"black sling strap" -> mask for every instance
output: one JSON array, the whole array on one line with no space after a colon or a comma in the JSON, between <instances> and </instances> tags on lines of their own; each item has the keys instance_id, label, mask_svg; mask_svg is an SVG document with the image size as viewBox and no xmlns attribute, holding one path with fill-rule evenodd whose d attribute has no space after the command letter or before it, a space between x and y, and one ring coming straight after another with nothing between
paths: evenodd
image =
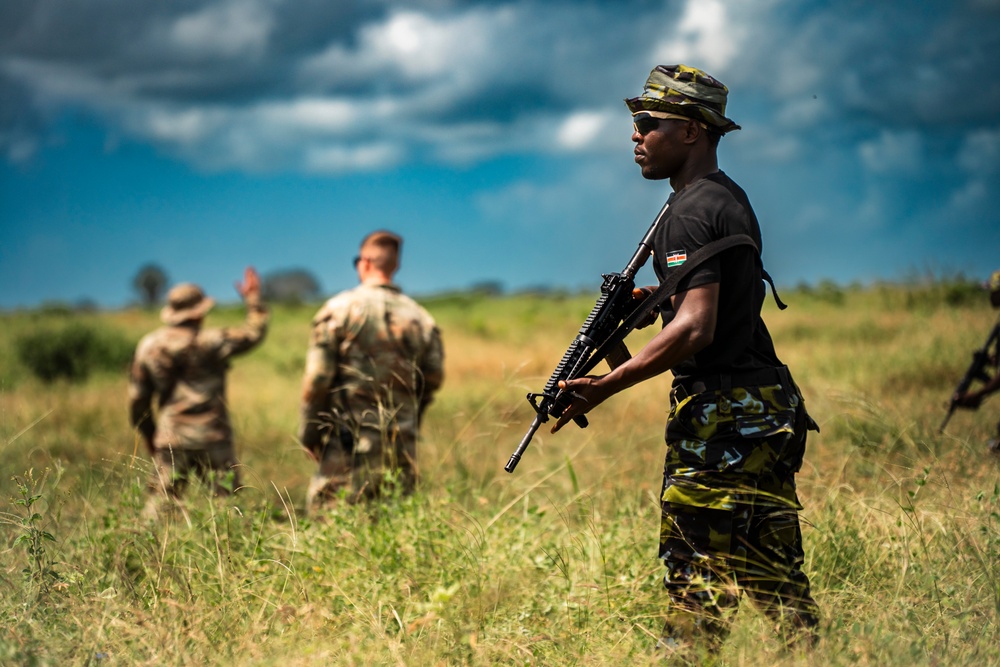
<instances>
[{"instance_id":1,"label":"black sling strap","mask_svg":"<svg viewBox=\"0 0 1000 667\"><path fill-rule=\"evenodd\" d=\"M702 263L728 249L740 246L749 246L753 249L764 280L770 285L774 299L779 309L783 310L788 307L780 300L771 277L763 267L760 257L758 246L750 236L745 234L735 234L713 241L694 251L681 267L673 271L667 279L662 282L652 294L645 299L626 317L615 331L595 352L581 370L579 377L588 374L601 360L608 358L610 364L615 367L628 359L630 355L623 342L626 336L641 322L645 320L667 299L676 293L678 285Z\"/></svg>"}]
</instances>

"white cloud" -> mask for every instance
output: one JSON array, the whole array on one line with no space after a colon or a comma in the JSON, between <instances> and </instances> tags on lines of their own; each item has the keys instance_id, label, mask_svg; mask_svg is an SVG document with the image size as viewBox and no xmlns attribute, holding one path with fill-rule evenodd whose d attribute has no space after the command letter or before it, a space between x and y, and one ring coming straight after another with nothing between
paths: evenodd
<instances>
[{"instance_id":1,"label":"white cloud","mask_svg":"<svg viewBox=\"0 0 1000 667\"><path fill-rule=\"evenodd\" d=\"M782 126L786 129L792 129L799 130L812 128L825 121L829 121L833 116L829 105L826 100L820 100L814 95L803 98L796 97L782 105L775 120L777 124Z\"/></svg>"},{"instance_id":2,"label":"white cloud","mask_svg":"<svg viewBox=\"0 0 1000 667\"><path fill-rule=\"evenodd\" d=\"M785 228L787 230L801 232L821 228L828 223L829 215L829 208L824 204L808 200L786 221Z\"/></svg>"},{"instance_id":3,"label":"white cloud","mask_svg":"<svg viewBox=\"0 0 1000 667\"><path fill-rule=\"evenodd\" d=\"M258 56L264 52L273 27L273 20L269 12L260 4L251 0L232 0L223 4L207 6L194 12L179 17L167 28L167 37L170 43L184 51L196 56L221 56L225 57Z\"/></svg>"},{"instance_id":4,"label":"white cloud","mask_svg":"<svg viewBox=\"0 0 1000 667\"><path fill-rule=\"evenodd\" d=\"M33 93L34 101L43 107L56 106L71 102L99 106L103 100L115 97L114 91L109 84L77 69L73 63L63 62L48 63L26 58L6 58L0 65L6 73L17 79L30 83Z\"/></svg>"},{"instance_id":5,"label":"white cloud","mask_svg":"<svg viewBox=\"0 0 1000 667\"><path fill-rule=\"evenodd\" d=\"M189 145L198 143L217 130L227 121L225 112L215 112L202 108L195 108L183 110L172 110L156 108L134 115L133 123L149 136L159 141Z\"/></svg>"},{"instance_id":6,"label":"white cloud","mask_svg":"<svg viewBox=\"0 0 1000 667\"><path fill-rule=\"evenodd\" d=\"M363 118L363 112L355 101L333 98L307 97L285 101L264 103L254 110L258 123L299 130L309 133L340 133L356 128Z\"/></svg>"},{"instance_id":7,"label":"white cloud","mask_svg":"<svg viewBox=\"0 0 1000 667\"><path fill-rule=\"evenodd\" d=\"M300 80L332 84L363 81L371 77L384 76L386 84L391 86L395 80L411 83L437 81L441 79L470 79L478 70L483 76L501 46L495 42L505 31L513 28L516 22L513 10L502 8L498 10L471 10L464 13L436 17L412 11L401 11L391 14L383 21L359 27L356 48L348 48L339 43L333 43L322 52L303 61L300 70Z\"/></svg>"},{"instance_id":8,"label":"white cloud","mask_svg":"<svg viewBox=\"0 0 1000 667\"><path fill-rule=\"evenodd\" d=\"M556 142L557 146L573 150L579 150L584 149L591 145L605 132L614 126L615 119L607 112L580 111L571 114L561 123L556 132Z\"/></svg>"},{"instance_id":9,"label":"white cloud","mask_svg":"<svg viewBox=\"0 0 1000 667\"><path fill-rule=\"evenodd\" d=\"M0 132L0 152L6 159L15 164L27 162L33 158L37 152L38 146L37 142L29 136L17 136L12 133L4 133Z\"/></svg>"},{"instance_id":10,"label":"white cloud","mask_svg":"<svg viewBox=\"0 0 1000 667\"><path fill-rule=\"evenodd\" d=\"M659 64L669 64L682 63L694 65L713 73L725 69L739 50L744 31L739 25L729 21L726 5L720 0L688 0L674 34L654 49L653 60Z\"/></svg>"},{"instance_id":11,"label":"white cloud","mask_svg":"<svg viewBox=\"0 0 1000 667\"><path fill-rule=\"evenodd\" d=\"M956 162L964 174L966 179L955 188L948 199L950 207L963 212L964 220L968 221L973 218L989 214L984 212L996 206L991 201L991 196L995 196L997 175L1000 171L1000 128L974 130L966 136L956 158Z\"/></svg>"},{"instance_id":12,"label":"white cloud","mask_svg":"<svg viewBox=\"0 0 1000 667\"><path fill-rule=\"evenodd\" d=\"M988 202L990 191L986 184L980 179L974 179L967 182L951 194L949 198L949 205L955 209L963 211L977 210Z\"/></svg>"},{"instance_id":13,"label":"white cloud","mask_svg":"<svg viewBox=\"0 0 1000 667\"><path fill-rule=\"evenodd\" d=\"M789 163L799 158L802 152L802 139L797 136L786 134L773 135L759 144L758 156L770 162L781 163Z\"/></svg>"},{"instance_id":14,"label":"white cloud","mask_svg":"<svg viewBox=\"0 0 1000 667\"><path fill-rule=\"evenodd\" d=\"M958 154L958 164L965 170L971 172L982 172L994 174L1000 171L1000 128L975 130L967 135Z\"/></svg>"},{"instance_id":15,"label":"white cloud","mask_svg":"<svg viewBox=\"0 0 1000 667\"><path fill-rule=\"evenodd\" d=\"M877 139L861 143L858 147L858 153L862 162L871 172L879 174L897 173L901 175L916 174L924 164L924 148L922 136L914 130L902 131L883 130Z\"/></svg>"},{"instance_id":16,"label":"white cloud","mask_svg":"<svg viewBox=\"0 0 1000 667\"><path fill-rule=\"evenodd\" d=\"M336 174L340 173L374 171L382 170L395 165L402 159L398 147L384 143L355 147L348 147L340 145L335 145L323 147L309 148L305 153L304 159L307 170L312 172Z\"/></svg>"}]
</instances>

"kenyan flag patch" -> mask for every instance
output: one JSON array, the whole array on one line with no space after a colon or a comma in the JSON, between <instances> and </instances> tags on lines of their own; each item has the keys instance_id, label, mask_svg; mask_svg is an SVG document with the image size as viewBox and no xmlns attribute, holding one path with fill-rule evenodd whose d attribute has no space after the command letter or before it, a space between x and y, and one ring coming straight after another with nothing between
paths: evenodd
<instances>
[{"instance_id":1,"label":"kenyan flag patch","mask_svg":"<svg viewBox=\"0 0 1000 667\"><path fill-rule=\"evenodd\" d=\"M684 263L687 259L687 255L685 250L677 250L673 251L669 251L666 256L666 263L668 268L678 266Z\"/></svg>"}]
</instances>

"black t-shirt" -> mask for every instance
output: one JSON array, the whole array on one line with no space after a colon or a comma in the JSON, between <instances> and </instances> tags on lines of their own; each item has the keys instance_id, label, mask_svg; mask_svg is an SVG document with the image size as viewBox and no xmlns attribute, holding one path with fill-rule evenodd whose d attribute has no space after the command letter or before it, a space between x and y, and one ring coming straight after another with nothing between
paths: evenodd
<instances>
[{"instance_id":1,"label":"black t-shirt","mask_svg":"<svg viewBox=\"0 0 1000 667\"><path fill-rule=\"evenodd\" d=\"M780 366L770 335L760 315L766 288L754 248L738 245L707 260L681 282L678 292L713 283L720 283L717 324L713 340L710 345L672 369L675 378L697 377L715 374L736 373ZM671 196L664 221L659 225L653 241L653 268L661 283L696 250L710 242L736 234L748 234L761 248L761 237L759 225L745 192L720 170L689 185ZM673 317L669 299L662 307L664 325Z\"/></svg>"}]
</instances>

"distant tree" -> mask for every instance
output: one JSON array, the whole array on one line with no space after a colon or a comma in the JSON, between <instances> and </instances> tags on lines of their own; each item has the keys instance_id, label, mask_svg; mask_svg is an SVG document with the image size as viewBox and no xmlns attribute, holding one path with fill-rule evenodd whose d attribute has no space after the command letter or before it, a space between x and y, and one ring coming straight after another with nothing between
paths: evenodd
<instances>
[{"instance_id":1,"label":"distant tree","mask_svg":"<svg viewBox=\"0 0 1000 667\"><path fill-rule=\"evenodd\" d=\"M133 286L139 294L141 304L149 308L159 303L167 290L168 278L164 270L157 265L150 263L140 268L133 280Z\"/></svg>"},{"instance_id":2,"label":"distant tree","mask_svg":"<svg viewBox=\"0 0 1000 667\"><path fill-rule=\"evenodd\" d=\"M470 287L470 291L475 294L483 296L501 296L504 292L504 286L502 282L498 280L486 280L474 284Z\"/></svg>"},{"instance_id":3,"label":"distant tree","mask_svg":"<svg viewBox=\"0 0 1000 667\"><path fill-rule=\"evenodd\" d=\"M287 269L278 271L265 275L262 279L262 295L266 301L286 303L302 303L316 300L321 295L321 287L318 281L309 271L302 269Z\"/></svg>"}]
</instances>

